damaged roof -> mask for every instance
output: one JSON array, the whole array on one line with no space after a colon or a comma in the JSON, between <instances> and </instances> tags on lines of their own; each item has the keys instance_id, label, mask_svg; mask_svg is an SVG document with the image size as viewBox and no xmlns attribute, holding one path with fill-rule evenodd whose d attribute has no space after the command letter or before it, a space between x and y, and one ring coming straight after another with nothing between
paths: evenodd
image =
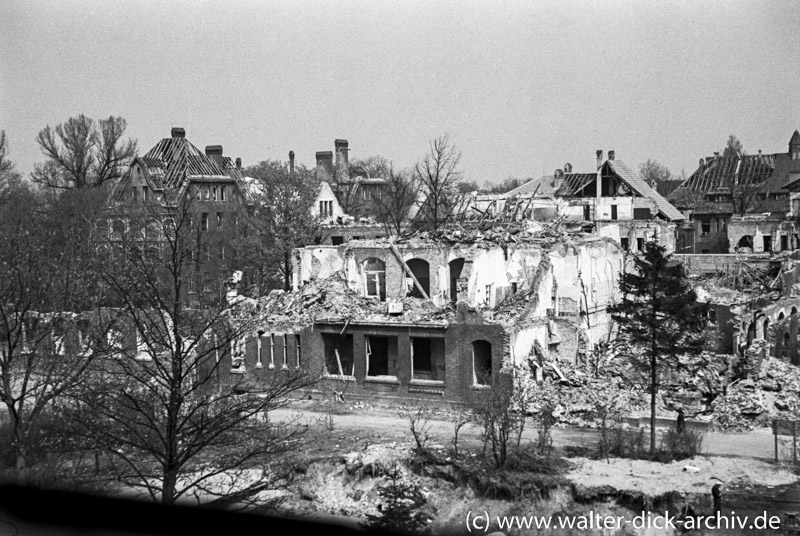
<instances>
[{"instance_id":1,"label":"damaged roof","mask_svg":"<svg viewBox=\"0 0 800 536\"><path fill-rule=\"evenodd\" d=\"M206 155L185 138L164 138L143 156L147 161L160 167L163 173L163 183L165 188L176 188L182 186L187 177L200 177L231 178L229 174L218 165L214 159Z\"/></svg>"},{"instance_id":2,"label":"damaged roof","mask_svg":"<svg viewBox=\"0 0 800 536\"><path fill-rule=\"evenodd\" d=\"M597 173L571 173L569 174L565 174L563 182L555 193L556 196L561 197L569 197L574 196L590 184L595 181L597 177Z\"/></svg>"},{"instance_id":3,"label":"damaged roof","mask_svg":"<svg viewBox=\"0 0 800 536\"><path fill-rule=\"evenodd\" d=\"M704 159L698 168L684 183L682 187L701 192L730 192L731 185L761 185L773 176L775 165L775 155L745 155L737 157L729 157L717 156Z\"/></svg>"},{"instance_id":4,"label":"damaged roof","mask_svg":"<svg viewBox=\"0 0 800 536\"><path fill-rule=\"evenodd\" d=\"M660 214L671 221L681 221L685 219L682 213L648 185L641 177L638 173L635 173L622 162L617 160L608 160L605 165L609 166L617 176L629 185L638 194L655 202Z\"/></svg>"}]
</instances>

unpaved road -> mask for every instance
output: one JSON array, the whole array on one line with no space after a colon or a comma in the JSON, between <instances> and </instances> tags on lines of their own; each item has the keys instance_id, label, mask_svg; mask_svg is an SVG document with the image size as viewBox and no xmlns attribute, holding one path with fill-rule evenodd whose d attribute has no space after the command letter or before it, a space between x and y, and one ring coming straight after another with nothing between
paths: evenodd
<instances>
[{"instance_id":1,"label":"unpaved road","mask_svg":"<svg viewBox=\"0 0 800 536\"><path fill-rule=\"evenodd\" d=\"M408 422L398 416L397 411L385 408L356 408L344 414L333 415L333 424L335 433L357 436L379 438L385 441L413 441ZM770 429L760 429L749 432L737 433L705 432L703 444L703 454L719 456L735 456L774 460L774 439ZM576 428L553 428L552 433L554 445L559 447L570 446L594 447L598 440L598 431L594 429ZM271 418L283 421L295 418L299 418L309 423L322 423L329 417L318 407L300 401L294 407L277 410L271 413ZM432 420L430 430L430 444L449 445L453 436L453 424L444 420ZM460 430L459 441L473 444L479 442L479 431L477 427L469 425ZM537 435L535 427L529 424L523 435L523 440L535 440ZM782 458L791 457L791 446L784 443L780 448Z\"/></svg>"}]
</instances>

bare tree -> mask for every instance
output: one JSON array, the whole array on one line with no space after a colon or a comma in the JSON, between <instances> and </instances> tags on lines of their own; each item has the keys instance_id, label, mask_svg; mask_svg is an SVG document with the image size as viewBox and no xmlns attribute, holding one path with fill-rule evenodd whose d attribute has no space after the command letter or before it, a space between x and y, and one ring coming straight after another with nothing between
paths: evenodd
<instances>
[{"instance_id":1,"label":"bare tree","mask_svg":"<svg viewBox=\"0 0 800 536\"><path fill-rule=\"evenodd\" d=\"M457 182L456 188L459 194L466 194L478 191L479 192L482 190L477 181L473 180L469 181L464 180Z\"/></svg>"},{"instance_id":2,"label":"bare tree","mask_svg":"<svg viewBox=\"0 0 800 536\"><path fill-rule=\"evenodd\" d=\"M350 176L355 177L362 176L366 178L387 178L392 169L392 165L386 158L379 155L373 155L360 159L354 159L349 162L348 167Z\"/></svg>"},{"instance_id":3,"label":"bare tree","mask_svg":"<svg viewBox=\"0 0 800 536\"><path fill-rule=\"evenodd\" d=\"M400 234L408 220L409 212L416 200L416 195L418 188L418 184L412 174L406 171L396 171L390 166L384 190L374 200L376 207L377 220L383 225L388 234Z\"/></svg>"},{"instance_id":4,"label":"bare tree","mask_svg":"<svg viewBox=\"0 0 800 536\"><path fill-rule=\"evenodd\" d=\"M645 180L654 189L659 182L674 180L672 172L664 165L653 159L649 159L645 162L640 164L639 169L640 173Z\"/></svg>"},{"instance_id":5,"label":"bare tree","mask_svg":"<svg viewBox=\"0 0 800 536\"><path fill-rule=\"evenodd\" d=\"M429 230L437 230L447 219L455 206L458 193L457 186L462 177L461 173L458 169L461 158L461 153L457 151L446 133L430 142L429 152L422 161L416 164L414 170L415 177L419 184L425 198L421 204L418 216L421 220L422 225Z\"/></svg>"},{"instance_id":6,"label":"bare tree","mask_svg":"<svg viewBox=\"0 0 800 536\"><path fill-rule=\"evenodd\" d=\"M126 121L121 117L111 116L96 122L82 114L52 128L48 125L38 133L36 140L46 159L44 163L36 164L32 177L34 181L52 188L67 189L72 188L83 189L103 186L118 179L124 174L131 159L136 155L138 149L136 140L122 140L127 126Z\"/></svg>"},{"instance_id":7,"label":"bare tree","mask_svg":"<svg viewBox=\"0 0 800 536\"><path fill-rule=\"evenodd\" d=\"M136 229L137 214L129 214L128 229L110 237L111 247L101 275L117 305L117 319L133 336L114 359L99 361L84 381L77 410L82 417L80 430L89 444L106 452L112 473L126 485L145 490L152 499L168 505L183 497L215 497L221 501L242 500L274 485L281 475L269 457L287 451L300 428L263 419L268 412L287 404L287 395L309 386L314 379L298 369L278 370L270 380L258 384L244 372L242 357L245 335L256 332L253 308L244 301L219 300L217 292L208 292L190 306L186 294L187 273L191 271L195 235L189 200L170 211L151 203L149 220L158 222L158 245L143 243L141 229Z\"/></svg>"},{"instance_id":8,"label":"bare tree","mask_svg":"<svg viewBox=\"0 0 800 536\"><path fill-rule=\"evenodd\" d=\"M248 254L247 266L262 273L265 290L279 287L289 291L291 287L292 263L292 249L313 243L319 231L319 220L310 213L319 189L319 183L312 173L301 167L296 168L292 171L278 161L264 161L247 169L245 174L258 180L260 191L255 197L256 210L248 225L250 236L245 246L244 241L239 249Z\"/></svg>"},{"instance_id":9,"label":"bare tree","mask_svg":"<svg viewBox=\"0 0 800 536\"><path fill-rule=\"evenodd\" d=\"M21 182L21 174L16 171L14 163L8 157L9 148L8 140L4 130L0 132L0 204L10 197L12 191L20 186Z\"/></svg>"},{"instance_id":10,"label":"bare tree","mask_svg":"<svg viewBox=\"0 0 800 536\"><path fill-rule=\"evenodd\" d=\"M485 182L484 185L483 190L490 194L503 194L515 189L531 180L530 178L524 179L513 177L509 177L500 183L493 183Z\"/></svg>"},{"instance_id":11,"label":"bare tree","mask_svg":"<svg viewBox=\"0 0 800 536\"><path fill-rule=\"evenodd\" d=\"M86 221L63 209L69 200L58 199L51 206L39 195L26 187L13 190L6 207L0 210L0 307L0 398L9 416L16 480L25 482L37 444L34 437L39 426L58 402L83 379L83 375L102 347L95 343L103 339L110 324L99 308L102 293L94 274L96 266L93 253L85 234L76 230Z\"/></svg>"}]
</instances>

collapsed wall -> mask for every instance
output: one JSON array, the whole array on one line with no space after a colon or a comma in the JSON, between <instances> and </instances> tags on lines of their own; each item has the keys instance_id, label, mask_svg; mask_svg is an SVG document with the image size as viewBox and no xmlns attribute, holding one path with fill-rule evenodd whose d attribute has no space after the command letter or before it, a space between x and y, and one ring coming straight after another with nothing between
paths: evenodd
<instances>
[{"instance_id":1,"label":"collapsed wall","mask_svg":"<svg viewBox=\"0 0 800 536\"><path fill-rule=\"evenodd\" d=\"M261 348L274 344L272 332L283 338L289 333L290 354L298 353L297 363L321 375L332 388L366 395L419 396L464 402L473 390L486 387L491 376L498 373L504 359L554 359L580 362L596 344L607 340L612 330L607 307L618 300L618 277L623 265L623 251L609 239L578 235L546 240L522 237L500 243L486 240L441 240L417 237L403 240L355 240L341 246L310 246L295 251L295 292L273 294L259 305L263 319Z\"/></svg>"}]
</instances>

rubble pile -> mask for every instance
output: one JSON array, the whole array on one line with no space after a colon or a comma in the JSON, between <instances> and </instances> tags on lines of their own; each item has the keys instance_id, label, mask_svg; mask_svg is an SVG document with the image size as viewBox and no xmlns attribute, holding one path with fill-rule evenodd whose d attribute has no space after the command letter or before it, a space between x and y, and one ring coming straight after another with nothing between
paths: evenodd
<instances>
[{"instance_id":1,"label":"rubble pile","mask_svg":"<svg viewBox=\"0 0 800 536\"><path fill-rule=\"evenodd\" d=\"M748 430L761 426L767 426L773 418L789 419L791 420L800 418L800 368L775 358L766 359L758 379L744 379L730 384L727 388L725 394L718 397L714 404L714 424L718 429L737 430Z\"/></svg>"},{"instance_id":2,"label":"rubble pile","mask_svg":"<svg viewBox=\"0 0 800 536\"><path fill-rule=\"evenodd\" d=\"M408 297L397 301L402 302L402 312L388 316L388 302L362 297L348 289L346 280L342 274L338 272L327 278L315 280L303 286L301 290L295 292L273 291L267 296L258 300L256 307L256 314L271 326L288 326L307 325L322 321L345 321L349 320L370 321L379 321L391 318L393 322L445 322L455 313L448 309L439 309L430 302Z\"/></svg>"},{"instance_id":3,"label":"rubble pile","mask_svg":"<svg viewBox=\"0 0 800 536\"><path fill-rule=\"evenodd\" d=\"M597 427L599 422L598 407L614 406L620 414L639 411L644 407L637 393L632 390L629 383L625 381L623 375L613 367L609 367L598 375L587 373L581 366L565 362L549 362L544 365L543 378L550 400L555 406L554 416L559 424L584 427Z\"/></svg>"},{"instance_id":4,"label":"rubble pile","mask_svg":"<svg viewBox=\"0 0 800 536\"><path fill-rule=\"evenodd\" d=\"M428 231L414 231L399 238L396 243L403 243L411 239L438 241L473 243L487 242L497 245L503 245L523 242L550 245L566 242L575 237L588 237L592 235L583 231L581 226L575 224L571 225L561 217L552 222L538 222L534 221L504 222L493 221L471 222L467 224L449 223L432 232Z\"/></svg>"}]
</instances>

